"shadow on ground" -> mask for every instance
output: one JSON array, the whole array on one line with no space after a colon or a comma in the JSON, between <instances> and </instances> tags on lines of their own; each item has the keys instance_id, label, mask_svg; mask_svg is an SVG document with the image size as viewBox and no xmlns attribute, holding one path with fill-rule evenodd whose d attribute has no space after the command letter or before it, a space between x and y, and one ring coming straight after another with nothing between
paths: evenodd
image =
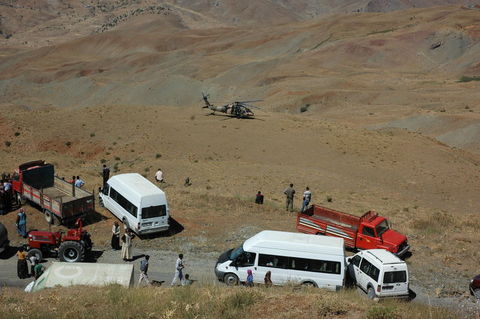
<instances>
[{"instance_id":1,"label":"shadow on ground","mask_svg":"<svg viewBox=\"0 0 480 319\"><path fill-rule=\"evenodd\" d=\"M182 225L177 221L174 218L170 217L169 220L169 224L170 226L168 230L163 232L158 233L150 234L139 235L138 237L142 240L147 239L151 239L165 237L170 237L175 235L183 231L184 229L183 225Z\"/></svg>"}]
</instances>

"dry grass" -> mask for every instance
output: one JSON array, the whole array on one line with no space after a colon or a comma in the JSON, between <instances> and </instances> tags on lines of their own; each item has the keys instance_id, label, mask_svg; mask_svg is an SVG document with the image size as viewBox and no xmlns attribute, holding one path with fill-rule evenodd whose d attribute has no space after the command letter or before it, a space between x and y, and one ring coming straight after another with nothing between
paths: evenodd
<instances>
[{"instance_id":1,"label":"dry grass","mask_svg":"<svg viewBox=\"0 0 480 319\"><path fill-rule=\"evenodd\" d=\"M371 319L394 318L456 318L453 314L445 310L412 303L386 301L379 304L367 301L353 290L347 290L336 293L313 288L279 287L268 288L260 287L251 288L239 287L232 288L215 286L199 287L157 288L152 287L129 289L114 285L97 289L85 287L51 289L31 294L27 294L13 288L5 289L0 298L0 312L7 318L96 318L101 317L105 319L112 318L270 318L366 318Z\"/></svg>"}]
</instances>

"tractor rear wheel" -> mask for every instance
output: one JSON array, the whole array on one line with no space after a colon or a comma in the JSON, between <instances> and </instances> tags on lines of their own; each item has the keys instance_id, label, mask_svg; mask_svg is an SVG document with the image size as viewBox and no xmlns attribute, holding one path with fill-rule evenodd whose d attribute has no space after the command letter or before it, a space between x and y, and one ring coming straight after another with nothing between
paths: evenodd
<instances>
[{"instance_id":1,"label":"tractor rear wheel","mask_svg":"<svg viewBox=\"0 0 480 319\"><path fill-rule=\"evenodd\" d=\"M41 262L43 259L43 255L41 250L34 248L32 249L30 249L27 254L27 258L29 261L31 257L34 256L37 258L37 262Z\"/></svg>"},{"instance_id":2,"label":"tractor rear wheel","mask_svg":"<svg viewBox=\"0 0 480 319\"><path fill-rule=\"evenodd\" d=\"M85 258L85 249L81 243L80 242L70 241L65 241L60 245L59 250L59 259L64 262L80 262L84 260Z\"/></svg>"}]
</instances>

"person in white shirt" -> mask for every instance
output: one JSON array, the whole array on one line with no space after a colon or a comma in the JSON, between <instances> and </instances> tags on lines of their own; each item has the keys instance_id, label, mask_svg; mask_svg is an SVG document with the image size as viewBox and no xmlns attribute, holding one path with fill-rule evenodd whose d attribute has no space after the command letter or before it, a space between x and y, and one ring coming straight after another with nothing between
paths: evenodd
<instances>
[{"instance_id":1,"label":"person in white shirt","mask_svg":"<svg viewBox=\"0 0 480 319\"><path fill-rule=\"evenodd\" d=\"M301 212L303 213L308 207L309 203L310 203L312 194L307 185L305 192L303 194L303 200Z\"/></svg>"},{"instance_id":2,"label":"person in white shirt","mask_svg":"<svg viewBox=\"0 0 480 319\"><path fill-rule=\"evenodd\" d=\"M155 175L155 178L157 182L163 183L164 181L163 173L161 169L159 168Z\"/></svg>"},{"instance_id":3,"label":"person in white shirt","mask_svg":"<svg viewBox=\"0 0 480 319\"><path fill-rule=\"evenodd\" d=\"M184 267L183 260L183 254L179 254L179 256L176 262L175 269L175 274L171 284L171 286L177 285L177 281L179 281L180 285L183 283L183 271Z\"/></svg>"},{"instance_id":4,"label":"person in white shirt","mask_svg":"<svg viewBox=\"0 0 480 319\"><path fill-rule=\"evenodd\" d=\"M75 182L74 181L75 185L75 186L80 188L84 186L85 184L85 183L82 179L81 180L79 176L77 176Z\"/></svg>"}]
</instances>

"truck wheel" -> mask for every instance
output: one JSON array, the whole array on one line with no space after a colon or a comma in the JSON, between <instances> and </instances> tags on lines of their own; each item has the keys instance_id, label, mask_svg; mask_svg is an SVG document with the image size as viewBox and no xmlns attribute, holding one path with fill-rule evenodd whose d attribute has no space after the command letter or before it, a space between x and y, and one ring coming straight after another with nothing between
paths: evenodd
<instances>
[{"instance_id":1,"label":"truck wheel","mask_svg":"<svg viewBox=\"0 0 480 319\"><path fill-rule=\"evenodd\" d=\"M64 262L80 262L84 260L85 256L85 250L83 246L78 242L72 241L66 241L61 244L59 248L59 259Z\"/></svg>"},{"instance_id":2,"label":"truck wheel","mask_svg":"<svg viewBox=\"0 0 480 319\"><path fill-rule=\"evenodd\" d=\"M41 250L33 248L34 249L30 249L27 254L27 259L30 259L30 257L34 256L36 257L38 262L41 262L43 259L43 255Z\"/></svg>"},{"instance_id":3,"label":"truck wheel","mask_svg":"<svg viewBox=\"0 0 480 319\"><path fill-rule=\"evenodd\" d=\"M235 274L229 273L224 276L224 282L229 286L233 286L238 285L239 281L239 279Z\"/></svg>"},{"instance_id":4,"label":"truck wheel","mask_svg":"<svg viewBox=\"0 0 480 319\"><path fill-rule=\"evenodd\" d=\"M367 295L369 299L373 299L372 300L376 298L376 296L375 291L373 287L369 287L367 291Z\"/></svg>"}]
</instances>

